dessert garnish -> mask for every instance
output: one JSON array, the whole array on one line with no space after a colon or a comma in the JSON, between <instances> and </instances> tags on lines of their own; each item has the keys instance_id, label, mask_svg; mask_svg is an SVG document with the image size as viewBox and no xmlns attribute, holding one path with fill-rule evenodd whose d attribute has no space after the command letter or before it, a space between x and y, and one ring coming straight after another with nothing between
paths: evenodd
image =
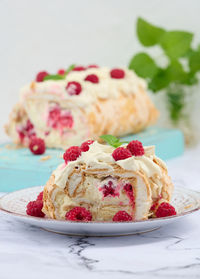
<instances>
[{"instance_id":1,"label":"dessert garnish","mask_svg":"<svg viewBox=\"0 0 200 279\"><path fill-rule=\"evenodd\" d=\"M117 69L112 69L110 72L111 79L112 78L117 79L121 79L125 77L125 73L124 70L116 68Z\"/></svg>"},{"instance_id":2,"label":"dessert garnish","mask_svg":"<svg viewBox=\"0 0 200 279\"><path fill-rule=\"evenodd\" d=\"M30 151L35 155L40 155L44 153L45 151L45 143L43 139L35 137L32 137L30 140L29 147Z\"/></svg>"}]
</instances>

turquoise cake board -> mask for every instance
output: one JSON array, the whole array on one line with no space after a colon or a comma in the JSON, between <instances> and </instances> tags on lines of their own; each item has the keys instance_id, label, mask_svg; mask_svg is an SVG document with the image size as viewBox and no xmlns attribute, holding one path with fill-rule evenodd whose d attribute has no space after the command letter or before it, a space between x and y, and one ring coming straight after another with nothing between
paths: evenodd
<instances>
[{"instance_id":1,"label":"turquoise cake board","mask_svg":"<svg viewBox=\"0 0 200 279\"><path fill-rule=\"evenodd\" d=\"M45 154L35 156L26 148L17 149L10 144L2 144L0 147L0 192L8 192L28 187L39 185L44 185L49 178L52 172L59 164L63 162L62 155L64 150L48 149L46 150ZM184 151L184 141L183 134L178 130L165 129L156 127L152 127L138 134L126 136L122 138L123 140L130 141L134 139L140 140L145 145L156 145L156 155L164 160L165 160L182 155ZM46 156L50 156L48 160L44 160Z\"/></svg>"}]
</instances>

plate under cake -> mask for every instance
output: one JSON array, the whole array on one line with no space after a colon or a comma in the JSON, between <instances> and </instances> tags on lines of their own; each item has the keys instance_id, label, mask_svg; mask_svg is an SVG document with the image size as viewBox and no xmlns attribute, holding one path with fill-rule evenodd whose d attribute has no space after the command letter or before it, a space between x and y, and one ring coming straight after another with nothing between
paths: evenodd
<instances>
[{"instance_id":1,"label":"plate under cake","mask_svg":"<svg viewBox=\"0 0 200 279\"><path fill-rule=\"evenodd\" d=\"M151 231L170 224L179 220L193 213L197 212L200 208L200 193L192 190L175 186L174 192L170 203L176 208L177 215L163 218L154 218L143 221L127 222L72 222L64 220L58 220L46 218L40 218L26 215L26 207L29 202L37 197L40 192L43 191L44 186L38 186L17 191L7 194L0 198L0 211L8 217L13 218L17 221L35 226L52 232L70 235L91 236L116 236L136 234Z\"/></svg>"}]
</instances>

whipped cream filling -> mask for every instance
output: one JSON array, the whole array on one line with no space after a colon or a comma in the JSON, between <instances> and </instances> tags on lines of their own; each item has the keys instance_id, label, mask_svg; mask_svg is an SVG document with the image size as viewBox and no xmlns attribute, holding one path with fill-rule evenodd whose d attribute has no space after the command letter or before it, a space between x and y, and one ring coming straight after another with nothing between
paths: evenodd
<instances>
[{"instance_id":1,"label":"whipped cream filling","mask_svg":"<svg viewBox=\"0 0 200 279\"><path fill-rule=\"evenodd\" d=\"M33 82L29 84L22 88L20 96L23 103L27 97L34 97L34 94L37 93L36 97L48 98L51 99L52 93L54 96L70 102L82 107L88 104L93 103L99 98L103 99L112 98L118 98L122 91L126 95L132 94L136 94L140 92L142 88L146 89L146 82L142 79L137 76L132 70L124 69L125 73L125 77L121 79L114 79L110 77L110 69L106 67L100 68L91 68L84 71L72 71L68 74L64 80L50 80L42 82ZM81 83L82 90L80 94L71 96L66 92L66 85L71 81L75 81ZM94 74L98 76L100 82L95 84L84 80L89 74Z\"/></svg>"},{"instance_id":2,"label":"whipped cream filling","mask_svg":"<svg viewBox=\"0 0 200 279\"><path fill-rule=\"evenodd\" d=\"M135 172L140 171L144 173L147 177L151 177L155 175L158 177L162 177L162 170L160 166L154 162L155 156L154 147L144 147L145 153L143 156L136 156L138 157L133 156L129 158L123 160L115 161L112 156L112 152L116 149L107 145L100 144L96 141L92 144L87 152L82 152L81 156L75 161L70 162L66 165L65 163L60 165L53 173L55 177L55 184L61 188L65 188L67 180L74 169L82 165L86 165L86 171L91 170L96 171L101 170L108 175L113 173L115 164L119 166L123 169L127 171L131 171ZM163 167L165 166L161 159L158 160L163 163Z\"/></svg>"}]
</instances>

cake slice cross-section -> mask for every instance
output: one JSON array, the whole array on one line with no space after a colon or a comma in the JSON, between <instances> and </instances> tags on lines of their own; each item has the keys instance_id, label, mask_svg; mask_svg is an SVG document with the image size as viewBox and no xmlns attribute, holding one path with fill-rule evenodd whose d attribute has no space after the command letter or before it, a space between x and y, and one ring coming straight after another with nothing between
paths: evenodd
<instances>
[{"instance_id":1,"label":"cake slice cross-section","mask_svg":"<svg viewBox=\"0 0 200 279\"><path fill-rule=\"evenodd\" d=\"M154 146L144 147L144 153L141 157L132 155L126 158L119 160L114 159L113 152L117 149L108 145L101 144L96 141L90 143L88 151L72 154L76 149L69 149L68 156L64 156L65 162L59 166L52 174L44 188L43 199L43 211L47 217L61 220L65 220L67 216L72 216L76 211L81 221L81 209L84 208L91 216L91 220L99 222L110 221L116 221L119 216L127 220L132 221L145 220L155 215L155 211L162 202L169 203L173 192L173 185L167 171L165 163L155 155ZM127 145L119 147L127 151Z\"/></svg>"}]
</instances>

